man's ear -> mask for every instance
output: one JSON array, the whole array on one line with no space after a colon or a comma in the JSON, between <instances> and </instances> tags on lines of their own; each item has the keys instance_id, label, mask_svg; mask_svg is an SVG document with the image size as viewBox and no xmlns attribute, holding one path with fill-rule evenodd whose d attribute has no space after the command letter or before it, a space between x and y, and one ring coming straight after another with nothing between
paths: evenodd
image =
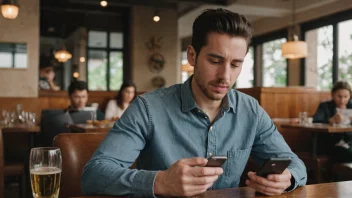
<instances>
[{"instance_id":1,"label":"man's ear","mask_svg":"<svg viewBox=\"0 0 352 198\"><path fill-rule=\"evenodd\" d=\"M188 62L191 66L195 66L196 62L196 53L194 48L192 47L194 46L189 45L187 49L187 58Z\"/></svg>"}]
</instances>

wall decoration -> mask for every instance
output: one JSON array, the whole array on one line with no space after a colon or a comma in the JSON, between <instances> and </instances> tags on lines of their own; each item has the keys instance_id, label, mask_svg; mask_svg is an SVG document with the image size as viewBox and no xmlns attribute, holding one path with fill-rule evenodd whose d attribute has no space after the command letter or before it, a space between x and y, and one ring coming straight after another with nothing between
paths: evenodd
<instances>
[{"instance_id":1,"label":"wall decoration","mask_svg":"<svg viewBox=\"0 0 352 198\"><path fill-rule=\"evenodd\" d=\"M165 61L164 56L159 53L155 53L151 55L149 61L148 66L149 64L149 70L154 73L159 73L162 69L163 71Z\"/></svg>"},{"instance_id":2,"label":"wall decoration","mask_svg":"<svg viewBox=\"0 0 352 198\"><path fill-rule=\"evenodd\" d=\"M160 88L164 87L166 83L164 78L160 76L157 76L153 78L152 77L151 82L154 88Z\"/></svg>"},{"instance_id":3,"label":"wall decoration","mask_svg":"<svg viewBox=\"0 0 352 198\"><path fill-rule=\"evenodd\" d=\"M163 37L156 38L153 36L152 36L149 41L145 43L146 47L150 53L148 61L148 65L149 71L155 73L159 73L163 70L165 62L165 59L163 55L159 52L161 48L161 47L160 43Z\"/></svg>"}]
</instances>

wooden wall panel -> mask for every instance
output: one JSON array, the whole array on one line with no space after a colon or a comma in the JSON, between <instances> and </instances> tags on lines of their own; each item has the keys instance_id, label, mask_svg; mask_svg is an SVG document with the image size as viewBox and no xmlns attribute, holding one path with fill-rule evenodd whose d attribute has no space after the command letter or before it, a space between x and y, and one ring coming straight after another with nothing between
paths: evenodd
<instances>
[{"instance_id":1,"label":"wooden wall panel","mask_svg":"<svg viewBox=\"0 0 352 198\"><path fill-rule=\"evenodd\" d=\"M314 114L320 102L330 99L330 92L318 92L311 88L297 87L275 88L266 88L256 87L258 88L242 89L238 90L252 96L258 100L260 104L272 118L293 118L298 117L298 113L301 111L307 111L310 117ZM24 111L36 112L39 116L42 109L66 109L70 103L66 91L61 91L59 92L40 92L40 96L37 98L0 98L0 109L14 110L16 104L23 104ZM117 92L111 92L95 91L93 92L89 92L89 98L88 102L91 103L95 102L99 103L99 108L104 111L108 101L116 96Z\"/></svg>"},{"instance_id":2,"label":"wooden wall panel","mask_svg":"<svg viewBox=\"0 0 352 198\"><path fill-rule=\"evenodd\" d=\"M260 104L272 118L293 118L298 117L298 113L302 111L308 112L309 116L312 116L315 112L320 102L331 99L330 92L323 92L317 91L313 88L299 87L289 87L275 88L255 87L257 88L237 89L240 91L249 95L250 95L258 100Z\"/></svg>"}]
</instances>

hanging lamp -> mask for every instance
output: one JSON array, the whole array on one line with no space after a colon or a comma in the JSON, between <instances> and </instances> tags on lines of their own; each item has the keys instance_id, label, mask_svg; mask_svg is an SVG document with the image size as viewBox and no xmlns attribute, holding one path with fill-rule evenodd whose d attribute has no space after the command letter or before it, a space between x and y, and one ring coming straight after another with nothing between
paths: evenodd
<instances>
[{"instance_id":1,"label":"hanging lamp","mask_svg":"<svg viewBox=\"0 0 352 198\"><path fill-rule=\"evenodd\" d=\"M18 0L3 0L3 2L1 4L1 12L4 18L9 19L14 19L18 16L19 10L19 5L17 1Z\"/></svg>"},{"instance_id":2,"label":"hanging lamp","mask_svg":"<svg viewBox=\"0 0 352 198\"><path fill-rule=\"evenodd\" d=\"M65 46L64 41L63 41L61 49L59 49L59 50L55 52L54 56L59 62L63 62L63 63L67 61L72 58L72 54L66 50ZM62 31L62 37L64 40L65 36L65 26L63 26Z\"/></svg>"},{"instance_id":3,"label":"hanging lamp","mask_svg":"<svg viewBox=\"0 0 352 198\"><path fill-rule=\"evenodd\" d=\"M295 12L294 14L295 6L295 0L292 0L292 19L291 36L292 41L287 41L286 43L282 44L281 48L282 52L282 56L288 59L296 59L303 58L307 57L308 53L308 47L306 42L304 41L299 41L296 33L295 18Z\"/></svg>"}]
</instances>

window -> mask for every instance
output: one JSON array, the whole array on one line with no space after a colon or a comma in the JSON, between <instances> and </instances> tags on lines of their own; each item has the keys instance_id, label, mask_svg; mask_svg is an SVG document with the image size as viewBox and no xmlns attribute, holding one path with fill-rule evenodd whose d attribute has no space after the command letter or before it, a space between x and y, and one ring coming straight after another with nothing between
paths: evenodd
<instances>
[{"instance_id":1,"label":"window","mask_svg":"<svg viewBox=\"0 0 352 198\"><path fill-rule=\"evenodd\" d=\"M330 90L332 86L333 66L332 60L333 58L333 29L332 25L330 25L308 31L304 34L308 45L308 49L309 53L306 59L307 66L306 69L306 85L311 87L315 87L319 90Z\"/></svg>"},{"instance_id":2,"label":"window","mask_svg":"<svg viewBox=\"0 0 352 198\"><path fill-rule=\"evenodd\" d=\"M118 90L123 82L123 65L124 61L123 44L123 33L119 32L97 31L89 31L88 34L87 65L88 77L88 86L89 90L100 90L104 91L109 90Z\"/></svg>"},{"instance_id":3,"label":"window","mask_svg":"<svg viewBox=\"0 0 352 198\"><path fill-rule=\"evenodd\" d=\"M250 47L248 52L245 58L242 66L242 70L236 82L236 88L249 88L253 87L254 83L254 51L253 47Z\"/></svg>"},{"instance_id":4,"label":"window","mask_svg":"<svg viewBox=\"0 0 352 198\"><path fill-rule=\"evenodd\" d=\"M305 73L301 74L304 76L301 83L307 86L314 87L320 90L330 90L334 83L339 80L343 80L351 83L352 77L352 28L351 30L352 22L352 14L349 10L335 14L302 24L301 28L305 39L308 44L309 52L308 56L304 61Z\"/></svg>"},{"instance_id":5,"label":"window","mask_svg":"<svg viewBox=\"0 0 352 198\"><path fill-rule=\"evenodd\" d=\"M346 81L350 83L352 82L352 27L352 20L347 20L349 21L340 22L338 25L338 80L341 80Z\"/></svg>"},{"instance_id":6,"label":"window","mask_svg":"<svg viewBox=\"0 0 352 198\"><path fill-rule=\"evenodd\" d=\"M26 68L27 66L27 45L25 44L4 43L3 43L0 43L0 68Z\"/></svg>"},{"instance_id":7,"label":"window","mask_svg":"<svg viewBox=\"0 0 352 198\"><path fill-rule=\"evenodd\" d=\"M183 84L192 74L192 73L184 71L181 71L181 80ZM182 51L181 54L181 64L184 65L188 63L187 56L187 51Z\"/></svg>"},{"instance_id":8,"label":"window","mask_svg":"<svg viewBox=\"0 0 352 198\"><path fill-rule=\"evenodd\" d=\"M268 87L273 87L271 86L279 87L286 86L287 82L287 64L286 59L282 56L281 49L281 45L286 42L287 38L281 38L263 43L262 48L263 54L262 58L263 64L263 86Z\"/></svg>"}]
</instances>

